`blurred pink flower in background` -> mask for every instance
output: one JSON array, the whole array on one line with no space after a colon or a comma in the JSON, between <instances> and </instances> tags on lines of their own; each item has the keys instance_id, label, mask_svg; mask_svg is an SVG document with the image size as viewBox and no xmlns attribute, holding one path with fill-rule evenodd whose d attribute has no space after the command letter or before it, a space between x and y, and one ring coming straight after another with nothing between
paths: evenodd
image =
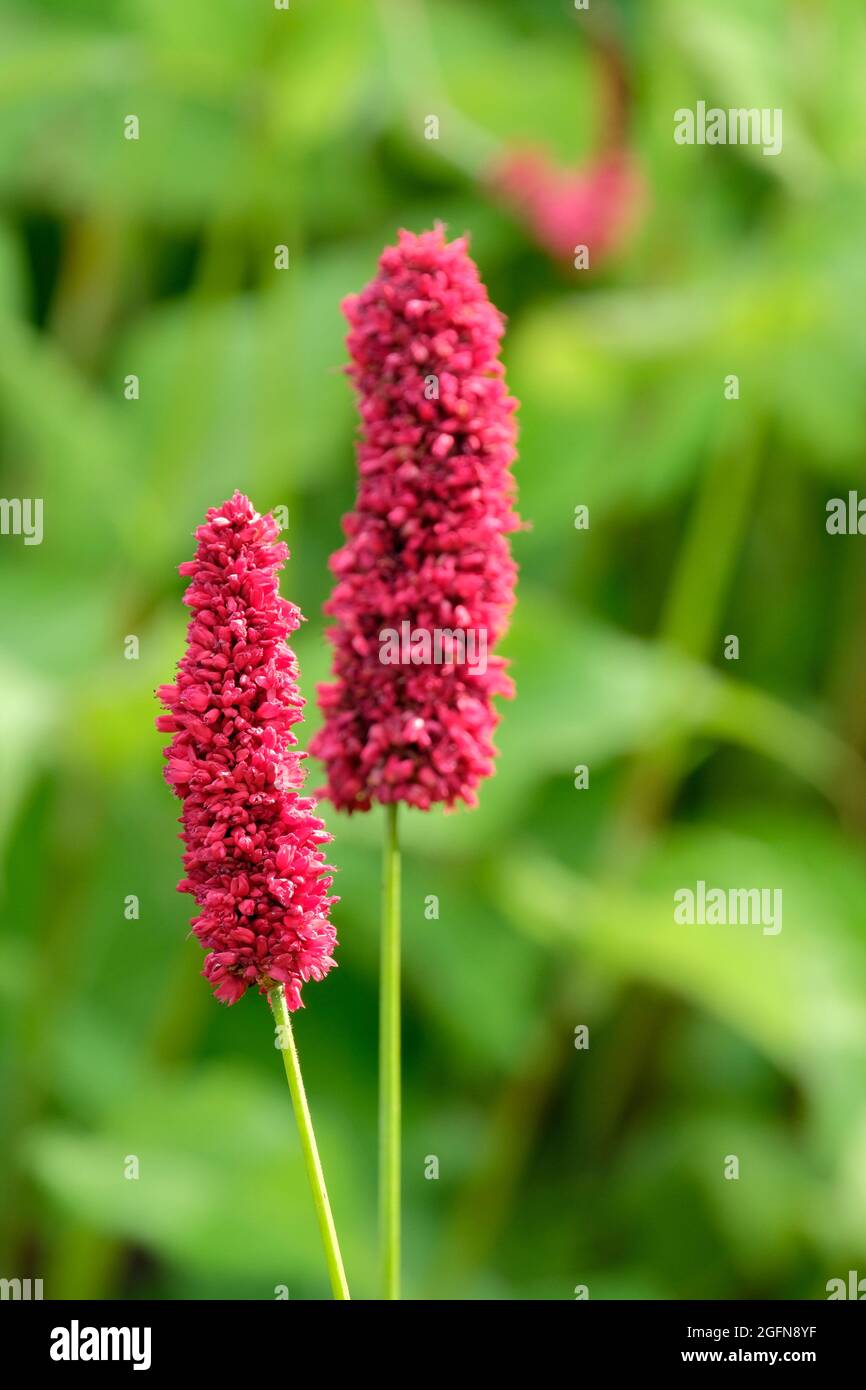
<instances>
[{"instance_id":1,"label":"blurred pink flower in background","mask_svg":"<svg viewBox=\"0 0 866 1390\"><path fill-rule=\"evenodd\" d=\"M644 183L634 157L625 150L609 151L577 170L556 167L543 150L512 151L498 159L487 173L487 183L499 201L521 220L539 246L555 259L573 263L576 246L587 245L591 268L611 254L620 249L639 219L645 196Z\"/></svg>"}]
</instances>

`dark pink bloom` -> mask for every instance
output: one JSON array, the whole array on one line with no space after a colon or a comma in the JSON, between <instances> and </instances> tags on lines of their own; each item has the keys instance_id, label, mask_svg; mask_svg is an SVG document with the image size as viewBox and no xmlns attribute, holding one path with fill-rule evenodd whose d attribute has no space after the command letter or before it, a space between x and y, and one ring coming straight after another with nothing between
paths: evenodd
<instances>
[{"instance_id":1,"label":"dark pink bloom","mask_svg":"<svg viewBox=\"0 0 866 1390\"><path fill-rule=\"evenodd\" d=\"M350 326L348 344L361 418L356 509L342 523L347 542L330 560L337 582L325 610L337 620L329 635L335 647L334 682L319 689L325 724L310 747L327 765L329 796L336 805L351 811L400 800L425 810L435 802L475 804L477 783L493 771L494 696L514 693L503 658L488 653L504 630L513 604L516 572L506 535L521 525L513 509L516 401L507 395L498 348L504 327L462 239L447 244L441 227L418 235L401 230L397 245L384 250L375 280L343 304Z\"/></svg>"},{"instance_id":2,"label":"dark pink bloom","mask_svg":"<svg viewBox=\"0 0 866 1390\"><path fill-rule=\"evenodd\" d=\"M182 802L185 879L177 887L194 895L200 910L191 927L208 954L203 971L220 1000L233 1004L254 984L263 992L282 982L291 1011L301 1007L301 986L310 979L321 980L334 964L335 931L329 920L331 877L321 847L331 839L315 810L315 800L301 794L304 776L292 726L302 719L297 662L285 639L303 620L298 608L279 597L277 575L288 555L272 515L260 516L246 497L237 492L230 501L208 511L205 523L198 528L196 558L180 565L179 572L191 579L183 601L192 609L186 653L179 664L176 684L161 686L157 693L168 714L157 718L157 728L174 736L166 751L166 779Z\"/></svg>"},{"instance_id":3,"label":"dark pink bloom","mask_svg":"<svg viewBox=\"0 0 866 1390\"><path fill-rule=\"evenodd\" d=\"M511 152L498 161L488 178L491 188L528 228L534 240L555 259L573 263L576 245L589 247L590 267L595 266L619 247L634 225L643 197L643 183L632 157L623 151L606 154L582 169L560 169L553 165L544 153L535 151Z\"/></svg>"}]
</instances>

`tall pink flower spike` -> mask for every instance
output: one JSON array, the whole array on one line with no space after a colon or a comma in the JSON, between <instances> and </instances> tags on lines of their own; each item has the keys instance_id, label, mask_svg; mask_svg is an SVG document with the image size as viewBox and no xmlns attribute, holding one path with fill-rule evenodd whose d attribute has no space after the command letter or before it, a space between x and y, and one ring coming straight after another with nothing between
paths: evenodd
<instances>
[{"instance_id":1,"label":"tall pink flower spike","mask_svg":"<svg viewBox=\"0 0 866 1390\"><path fill-rule=\"evenodd\" d=\"M508 395L498 354L504 320L490 301L463 237L448 244L439 226L419 235L401 230L397 244L384 250L373 282L343 303L350 326L348 345L361 418L357 506L342 522L347 541L330 562L337 582L325 611L337 621L329 633L334 646L334 681L318 690L325 721L309 748L326 763L328 797L341 809L366 811L374 801L428 808L435 803L475 802L478 783L493 771L494 696L514 694L503 657L476 658L503 634L513 605L516 573L507 536L521 526L513 507L516 401ZM382 662L383 632L404 630L414 634L444 633L450 659L428 664Z\"/></svg>"},{"instance_id":2,"label":"tall pink flower spike","mask_svg":"<svg viewBox=\"0 0 866 1390\"><path fill-rule=\"evenodd\" d=\"M277 576L289 554L271 514L260 516L247 498L238 492L219 508L211 508L197 532L196 558L180 565L179 572L191 579L183 601L192 609L186 652L179 664L176 684L161 686L156 694L169 713L156 719L158 730L174 735L166 751L165 778L184 805L181 819L186 875L177 888L194 896L200 910L191 927L208 955L202 972L221 1001L232 1005L254 984L262 994L282 982L290 1011L302 1007L301 987L310 980L321 980L332 967L336 935L327 913L338 899L329 895L332 880L321 847L331 840L311 798L300 793L305 779L292 727L303 718L297 662L285 640L303 621L299 609L279 596Z\"/></svg>"}]
</instances>

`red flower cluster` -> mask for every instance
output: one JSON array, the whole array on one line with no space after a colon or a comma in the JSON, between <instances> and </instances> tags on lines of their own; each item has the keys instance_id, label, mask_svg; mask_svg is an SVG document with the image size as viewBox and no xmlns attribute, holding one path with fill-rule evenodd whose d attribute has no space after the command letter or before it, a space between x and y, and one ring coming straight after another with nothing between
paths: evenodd
<instances>
[{"instance_id":1,"label":"red flower cluster","mask_svg":"<svg viewBox=\"0 0 866 1390\"><path fill-rule=\"evenodd\" d=\"M320 847L331 839L315 810L315 801L299 792L305 780L291 727L303 717L296 660L285 639L303 620L298 608L278 596L277 574L288 555L272 515L259 516L247 498L237 492L230 501L208 511L205 523L197 529L197 557L178 568L191 579L183 601L192 609L186 652L178 667L177 684L161 686L157 693L168 714L157 718L157 728L174 736L166 751L166 779L182 802L185 877L177 889L193 894L201 911L191 926L208 955L203 971L221 1001L234 1004L253 983L263 992L282 982L290 1010L301 1007L301 986L310 979L321 980L334 963L335 931L329 920L331 878Z\"/></svg>"},{"instance_id":2,"label":"red flower cluster","mask_svg":"<svg viewBox=\"0 0 866 1390\"><path fill-rule=\"evenodd\" d=\"M342 522L347 541L330 562L337 581L325 611L337 620L329 635L335 647L334 683L319 688L325 723L310 749L327 764L329 798L349 811L400 801L427 810L434 802L475 804L477 783L493 770L492 734L498 719L491 697L514 693L502 658L486 654L503 632L513 605L516 572L506 535L521 525L513 507L516 401L507 394L498 349L504 326L461 239L448 244L439 226L418 236L406 231L382 254L376 279L343 304L350 326L348 343L362 424L356 509ZM411 634L411 656L396 660L385 652L386 634Z\"/></svg>"},{"instance_id":3,"label":"red flower cluster","mask_svg":"<svg viewBox=\"0 0 866 1390\"><path fill-rule=\"evenodd\" d=\"M643 196L642 180L632 157L625 152L614 152L581 169L558 169L541 151L511 152L498 162L489 175L490 187L527 226L535 241L555 259L573 261L576 245L587 245L592 266L618 248L634 224Z\"/></svg>"}]
</instances>

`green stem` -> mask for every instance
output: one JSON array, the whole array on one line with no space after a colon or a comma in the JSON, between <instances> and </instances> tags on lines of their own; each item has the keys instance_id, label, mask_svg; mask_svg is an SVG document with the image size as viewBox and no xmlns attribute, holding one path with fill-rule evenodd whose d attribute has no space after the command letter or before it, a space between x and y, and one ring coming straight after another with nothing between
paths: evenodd
<instances>
[{"instance_id":1,"label":"green stem","mask_svg":"<svg viewBox=\"0 0 866 1390\"><path fill-rule=\"evenodd\" d=\"M270 991L268 997L279 1031L278 1038L297 1122L305 1164L324 1248L329 1277L334 1298L343 1301L349 1300L350 1296L311 1119L283 985L278 985Z\"/></svg>"},{"instance_id":2,"label":"green stem","mask_svg":"<svg viewBox=\"0 0 866 1390\"><path fill-rule=\"evenodd\" d=\"M384 858L380 982L379 1114L379 1181L380 1229L383 1299L394 1300L400 1299L401 1102L400 943L400 856L397 832L397 804L386 807Z\"/></svg>"}]
</instances>

